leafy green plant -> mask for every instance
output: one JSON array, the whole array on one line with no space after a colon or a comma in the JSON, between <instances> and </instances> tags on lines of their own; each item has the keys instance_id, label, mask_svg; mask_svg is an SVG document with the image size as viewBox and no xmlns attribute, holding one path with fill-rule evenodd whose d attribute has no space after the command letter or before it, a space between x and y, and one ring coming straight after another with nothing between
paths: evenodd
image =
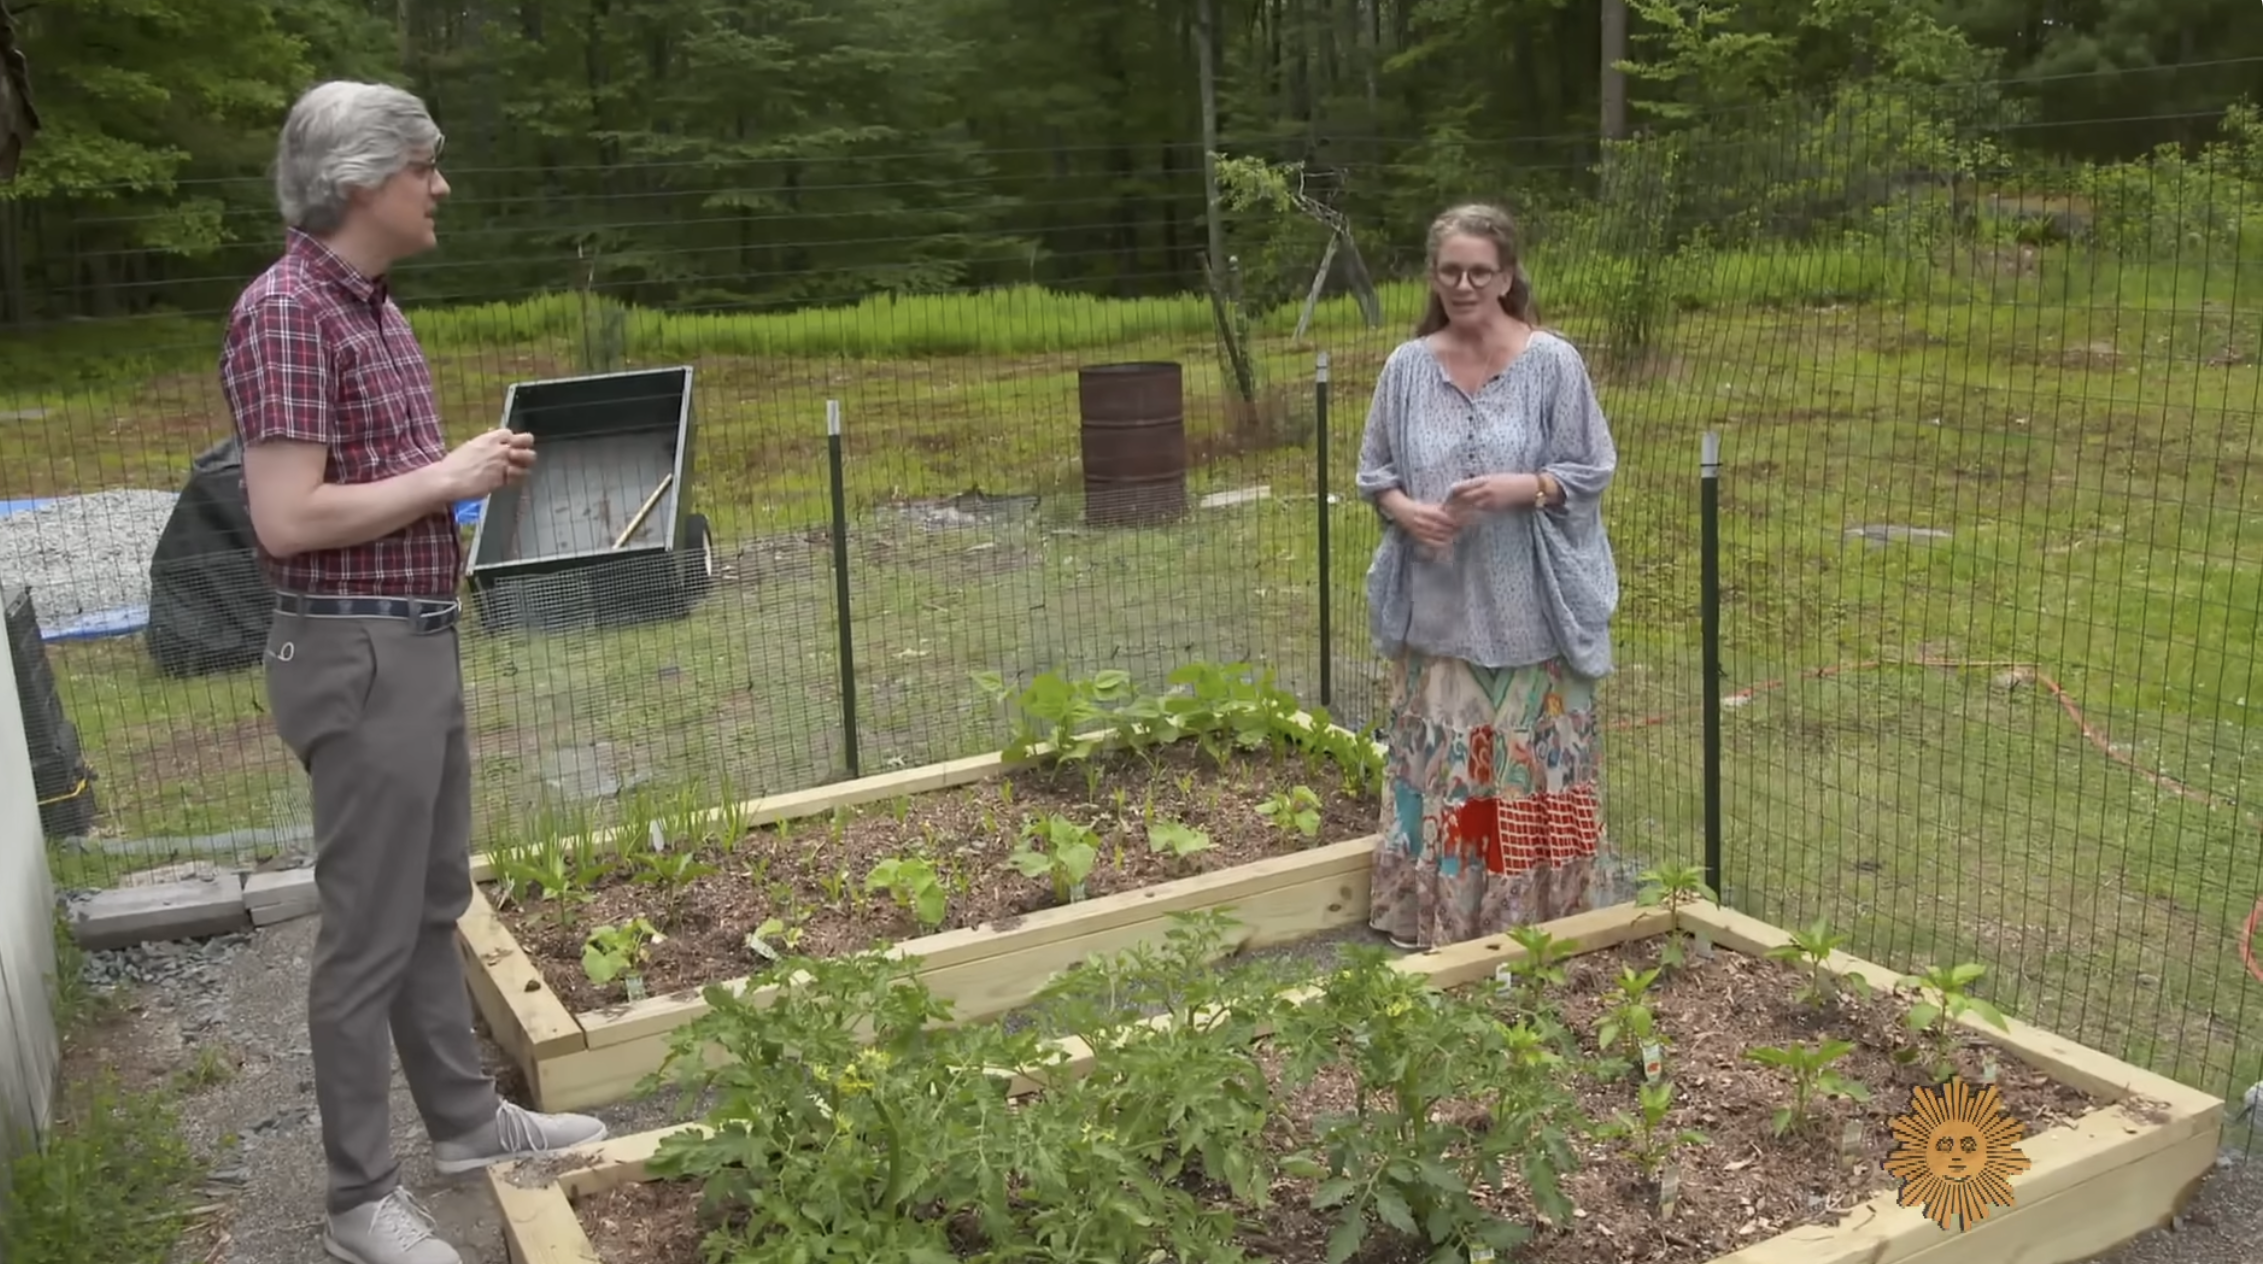
<instances>
[{"instance_id":1,"label":"leafy green plant","mask_svg":"<svg viewBox=\"0 0 2266 1264\"><path fill-rule=\"evenodd\" d=\"M1193 739L1201 750L1222 764L1237 752L1296 750L1332 762L1342 771L1349 794L1381 787L1384 755L1374 741L1332 726L1324 709L1302 710L1295 696L1275 683L1272 672L1249 664L1196 662L1170 672L1165 693L1145 693L1123 671L1103 671L1081 681L1046 672L1019 690L998 673L975 673L973 678L984 695L1008 711L1013 728L1004 752L1010 760L1028 759L1047 747L1056 762L1089 762L1106 746L1115 745L1150 759L1155 747L1185 738ZM1088 772L1089 790L1099 774Z\"/></svg>"},{"instance_id":2,"label":"leafy green plant","mask_svg":"<svg viewBox=\"0 0 2266 1264\"><path fill-rule=\"evenodd\" d=\"M1114 707L1135 697L1131 675L1121 670L1106 670L1084 679L1071 679L1052 672L1042 673L1020 691L996 671L972 674L981 692L1008 711L1013 726L1011 738L1002 753L1010 763L1032 758L1043 746L1054 763L1086 761L1101 750L1115 731Z\"/></svg>"},{"instance_id":3,"label":"leafy green plant","mask_svg":"<svg viewBox=\"0 0 2266 1264\"><path fill-rule=\"evenodd\" d=\"M1805 982L1795 992L1796 1003L1813 1007L1824 1007L1837 998L1844 989L1860 997L1869 995L1870 987L1863 975L1853 970L1836 974L1830 967L1830 957L1848 941L1846 936L1832 932L1826 918L1820 916L1805 928L1790 932L1790 942L1768 949L1766 958L1800 967L1804 972Z\"/></svg>"},{"instance_id":4,"label":"leafy green plant","mask_svg":"<svg viewBox=\"0 0 2266 1264\"><path fill-rule=\"evenodd\" d=\"M1660 961L1664 968L1679 968L1687 961L1687 948L1697 941L1697 935L1682 924L1680 914L1682 909L1702 902L1713 903L1718 899L1716 892L1706 883L1704 869L1694 866L1659 866L1640 873L1636 902L1642 907L1665 907L1670 917L1670 929L1662 939Z\"/></svg>"},{"instance_id":5,"label":"leafy green plant","mask_svg":"<svg viewBox=\"0 0 2266 1264\"><path fill-rule=\"evenodd\" d=\"M800 926L792 925L782 918L775 916L767 919L745 937L743 942L755 956L774 964L782 958L782 954L794 952L804 933Z\"/></svg>"},{"instance_id":6,"label":"leafy green plant","mask_svg":"<svg viewBox=\"0 0 2266 1264\"><path fill-rule=\"evenodd\" d=\"M1608 997L1608 1008L1595 1030L1600 1052L1614 1054L1625 1049L1640 1067L1644 1059L1644 1046L1657 1042L1654 1015L1648 1001L1650 990L1660 975L1659 966L1640 972L1624 965L1614 993Z\"/></svg>"},{"instance_id":7,"label":"leafy green plant","mask_svg":"<svg viewBox=\"0 0 2266 1264\"><path fill-rule=\"evenodd\" d=\"M942 924L947 914L947 895L934 867L928 860L915 856L900 856L881 859L869 871L865 884L867 892L886 891L894 903L911 914L923 928L934 928Z\"/></svg>"},{"instance_id":8,"label":"leafy green plant","mask_svg":"<svg viewBox=\"0 0 2266 1264\"><path fill-rule=\"evenodd\" d=\"M1568 982L1564 962L1579 951L1578 942L1553 936L1544 926L1522 925L1512 929L1509 936L1523 951L1520 956L1499 966L1488 984L1499 1003L1543 1035L1564 1059L1579 1060L1584 1056L1566 1024L1554 993Z\"/></svg>"},{"instance_id":9,"label":"leafy green plant","mask_svg":"<svg viewBox=\"0 0 2266 1264\"><path fill-rule=\"evenodd\" d=\"M1315 791L1304 785L1296 785L1271 795L1256 807L1258 814L1271 822L1279 831L1312 840L1318 835L1322 823L1321 802Z\"/></svg>"},{"instance_id":10,"label":"leafy green plant","mask_svg":"<svg viewBox=\"0 0 2266 1264\"><path fill-rule=\"evenodd\" d=\"M1665 1078L1640 1086L1638 1091L1639 1111L1633 1118L1625 1112L1616 1112L1614 1119L1600 1126L1596 1133L1602 1138L1622 1141L1622 1152L1647 1175L1656 1175L1679 1149L1710 1144L1707 1136L1698 1130L1670 1127L1666 1122L1674 1101L1674 1082Z\"/></svg>"},{"instance_id":11,"label":"leafy green plant","mask_svg":"<svg viewBox=\"0 0 2266 1264\"><path fill-rule=\"evenodd\" d=\"M818 881L826 903L830 906L840 906L851 876L847 870L837 869L820 875Z\"/></svg>"},{"instance_id":12,"label":"leafy green plant","mask_svg":"<svg viewBox=\"0 0 2266 1264\"><path fill-rule=\"evenodd\" d=\"M618 867L615 858L603 852L584 835L577 836L572 844L555 835L547 835L524 851L495 857L496 875L506 887L506 901L517 901L532 891L547 905L547 918L562 929L572 925L579 907L593 897L595 887L614 875Z\"/></svg>"},{"instance_id":13,"label":"leafy green plant","mask_svg":"<svg viewBox=\"0 0 2266 1264\"><path fill-rule=\"evenodd\" d=\"M1918 995L1905 1014L1905 1026L1920 1039L1923 1048L1906 1046L1893 1055L1897 1061L1909 1064L1927 1057L1930 1073L1938 1083L1956 1073L1957 1025L1970 1014L2004 1031L2008 1029L2005 1014L1988 1002L1973 995L1971 989L1987 975L1987 969L1979 964L1963 963L1950 966L1937 966L1899 980L1899 987L1916 989Z\"/></svg>"},{"instance_id":14,"label":"leafy green plant","mask_svg":"<svg viewBox=\"0 0 2266 1264\"><path fill-rule=\"evenodd\" d=\"M662 899L661 923L671 928L677 925L682 903L694 882L717 873L717 869L691 850L664 850L648 849L632 853L629 858L632 882L658 890Z\"/></svg>"},{"instance_id":15,"label":"leafy green plant","mask_svg":"<svg viewBox=\"0 0 2266 1264\"><path fill-rule=\"evenodd\" d=\"M1213 848L1214 844L1208 833L1174 820L1159 820L1149 826L1147 837L1151 852L1170 856L1177 861L1184 861Z\"/></svg>"},{"instance_id":16,"label":"leafy green plant","mask_svg":"<svg viewBox=\"0 0 2266 1264\"><path fill-rule=\"evenodd\" d=\"M1532 1028L1500 1022L1483 1004L1429 988L1423 980L1392 967L1382 950L1364 947L1351 953L1351 964L1327 977L1315 999L1281 1018L1275 1044L1285 1054L1285 1081L1305 1084L1325 1065L1343 1064L1360 1082L1354 1111L1314 1120L1317 1148L1282 1160L1283 1171L1318 1182L1311 1204L1338 1217L1325 1249L1329 1264L1341 1264L1363 1246L1376 1223L1428 1245L1435 1259L1452 1259L1476 1245L1507 1252L1530 1236L1527 1227L1497 1217L1472 1199L1475 1185L1500 1186L1509 1167L1522 1179L1539 1211L1558 1219L1572 1211L1558 1184L1575 1163L1567 1130L1578 1118L1556 1057ZM1477 1124L1450 1118L1440 1107L1452 1101L1477 1102L1484 1110Z\"/></svg>"},{"instance_id":17,"label":"leafy green plant","mask_svg":"<svg viewBox=\"0 0 2266 1264\"><path fill-rule=\"evenodd\" d=\"M1212 965L1230 950L1233 919L1216 909L1174 915L1161 946L1141 944L1057 977L1035 1000L1030 1011L1035 1024L1053 1038L1076 1037L1092 1049L1092 1064L1077 1076L1041 1076L1050 1095L1075 1077L1088 1097L1094 1123L1170 1182L1192 1172L1217 1182L1248 1203L1265 1205L1274 1166L1263 1136L1273 1095L1254 1043L1289 1007L1280 992L1292 981L1292 970L1282 962L1250 962L1226 971ZM1127 1024L1128 1011L1155 1013L1157 1022Z\"/></svg>"},{"instance_id":18,"label":"leafy green plant","mask_svg":"<svg viewBox=\"0 0 2266 1264\"><path fill-rule=\"evenodd\" d=\"M1202 1206L1191 1192L1164 1180L1119 1130L1131 1118L1114 1108L1127 1094L1088 1086L1073 1076L1028 1104L1010 1105L1004 1068L1045 1063L1039 1034L990 1023L947 1025L952 1013L916 977L917 963L877 953L828 959L789 958L778 968L802 981L759 1008L734 989L708 988L709 1014L673 1034L670 1058L659 1077L714 1101L701 1130L664 1138L650 1166L657 1177L698 1181L709 1204L725 1210L703 1247L709 1258L776 1258L830 1264L886 1260L928 1264L971 1258L1089 1264L1157 1259L1224 1260L1235 1228L1231 1214Z\"/></svg>"},{"instance_id":19,"label":"leafy green plant","mask_svg":"<svg viewBox=\"0 0 2266 1264\"><path fill-rule=\"evenodd\" d=\"M1813 1104L1819 1098L1838 1097L1857 1102L1870 1101L1870 1090L1861 1082L1840 1073L1832 1067L1855 1048L1850 1041L1827 1038L1813 1045L1794 1044L1745 1050L1745 1058L1782 1071L1790 1082L1791 1095L1787 1104L1774 1109L1772 1127L1776 1136L1808 1128L1811 1121Z\"/></svg>"},{"instance_id":20,"label":"leafy green plant","mask_svg":"<svg viewBox=\"0 0 2266 1264\"><path fill-rule=\"evenodd\" d=\"M583 948L582 962L586 975L594 984L603 988L619 978L636 977L647 959L651 946L663 941L664 935L644 917L635 917L622 924L601 926L589 932Z\"/></svg>"},{"instance_id":21,"label":"leafy green plant","mask_svg":"<svg viewBox=\"0 0 2266 1264\"><path fill-rule=\"evenodd\" d=\"M1098 838L1091 827L1057 814L1025 821L1017 848L1009 855L1009 862L1025 876L1048 879L1057 905L1085 899L1085 884L1098 859Z\"/></svg>"}]
</instances>

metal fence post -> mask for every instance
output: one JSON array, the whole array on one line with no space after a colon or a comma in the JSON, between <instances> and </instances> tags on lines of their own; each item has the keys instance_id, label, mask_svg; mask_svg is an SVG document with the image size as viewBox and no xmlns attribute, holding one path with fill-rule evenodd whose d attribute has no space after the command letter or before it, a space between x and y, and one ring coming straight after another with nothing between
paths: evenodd
<instances>
[{"instance_id":1,"label":"metal fence post","mask_svg":"<svg viewBox=\"0 0 2266 1264\"><path fill-rule=\"evenodd\" d=\"M1334 648L1332 630L1332 584L1329 476L1330 471L1329 430L1330 361L1327 351L1317 351L1315 372L1316 444L1315 492L1317 499L1317 548L1318 552L1319 648L1318 701L1325 708L1331 706Z\"/></svg>"},{"instance_id":2,"label":"metal fence post","mask_svg":"<svg viewBox=\"0 0 2266 1264\"><path fill-rule=\"evenodd\" d=\"M837 615L840 685L845 761L848 773L854 778L860 775L860 762L856 694L856 674L852 623L850 571L841 410L840 400L827 400L826 410L830 491L832 506L832 547Z\"/></svg>"},{"instance_id":3,"label":"metal fence post","mask_svg":"<svg viewBox=\"0 0 2266 1264\"><path fill-rule=\"evenodd\" d=\"M1719 440L1717 433L1709 430L1702 435L1700 467L1700 602L1703 727L1702 756L1704 858L1705 882L1720 897L1723 890L1723 847L1721 809L1721 667L1720 663L1718 502Z\"/></svg>"}]
</instances>

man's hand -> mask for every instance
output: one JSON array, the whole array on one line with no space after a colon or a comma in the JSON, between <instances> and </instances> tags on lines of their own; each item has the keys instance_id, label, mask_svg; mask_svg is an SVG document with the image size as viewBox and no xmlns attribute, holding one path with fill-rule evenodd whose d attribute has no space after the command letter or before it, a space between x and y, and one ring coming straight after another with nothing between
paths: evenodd
<instances>
[{"instance_id":1,"label":"man's hand","mask_svg":"<svg viewBox=\"0 0 2266 1264\"><path fill-rule=\"evenodd\" d=\"M450 501L470 500L486 496L503 486L520 481L531 468L535 458L532 435L500 428L484 432L453 450L438 465L436 471Z\"/></svg>"}]
</instances>

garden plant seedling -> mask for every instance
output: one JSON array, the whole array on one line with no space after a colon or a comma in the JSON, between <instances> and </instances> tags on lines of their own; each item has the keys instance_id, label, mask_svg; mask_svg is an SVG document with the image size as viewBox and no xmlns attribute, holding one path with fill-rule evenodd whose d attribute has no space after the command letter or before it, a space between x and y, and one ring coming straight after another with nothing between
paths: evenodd
<instances>
[{"instance_id":1,"label":"garden plant seedling","mask_svg":"<svg viewBox=\"0 0 2266 1264\"><path fill-rule=\"evenodd\" d=\"M764 962L775 963L781 959L783 953L792 953L802 938L801 928L790 925L780 917L772 917L765 920L756 930L749 932L744 941L749 950Z\"/></svg>"},{"instance_id":2,"label":"garden plant seedling","mask_svg":"<svg viewBox=\"0 0 2266 1264\"><path fill-rule=\"evenodd\" d=\"M602 987L608 985L618 978L634 978L647 957L650 947L663 939L662 934L645 918L634 918L623 924L597 927L587 938L583 952L583 967L592 982Z\"/></svg>"},{"instance_id":3,"label":"garden plant seedling","mask_svg":"<svg viewBox=\"0 0 2266 1264\"><path fill-rule=\"evenodd\" d=\"M1212 848L1213 844L1208 834L1175 821L1165 820L1150 824L1148 831L1148 838L1152 850L1183 861Z\"/></svg>"},{"instance_id":4,"label":"garden plant seedling","mask_svg":"<svg viewBox=\"0 0 2266 1264\"><path fill-rule=\"evenodd\" d=\"M2008 1028L2005 1015L1990 1003L1972 995L1970 989L1987 975L1986 968L1975 963L1932 967L1920 974L1900 978L1898 986L1915 989L1918 995L1904 1016L1908 1029L1918 1036L1925 1048L1908 1048L1900 1052L1900 1059L1911 1063L1927 1057L1930 1072L1939 1083L1951 1077L1957 1069L1951 1055L1956 1047L1956 1029L1960 1019L1970 1013L2003 1031Z\"/></svg>"},{"instance_id":5,"label":"garden plant seedling","mask_svg":"<svg viewBox=\"0 0 2266 1264\"><path fill-rule=\"evenodd\" d=\"M1703 954L1709 950L1702 935L1687 928L1678 916L1681 909L1703 902L1715 903L1718 895L1706 884L1703 869L1692 866L1663 866L1647 870L1639 875L1638 905L1644 907L1664 907L1670 914L1670 931L1661 939L1660 964L1671 969L1683 966L1687 960L1687 948L1695 948Z\"/></svg>"},{"instance_id":6,"label":"garden plant seedling","mask_svg":"<svg viewBox=\"0 0 2266 1264\"><path fill-rule=\"evenodd\" d=\"M1829 958L1848 941L1846 936L1831 932L1827 920L1821 916L1806 928L1790 932L1791 942L1771 949L1766 955L1771 959L1798 966L1806 970L1806 982L1794 993L1798 1004L1821 1008L1835 1001L1844 989L1863 997L1871 990L1862 974L1852 970L1836 976L1829 967Z\"/></svg>"},{"instance_id":7,"label":"garden plant seedling","mask_svg":"<svg viewBox=\"0 0 2266 1264\"><path fill-rule=\"evenodd\" d=\"M1024 822L1021 847L1010 856L1010 863L1026 876L1047 878L1056 904L1068 904L1085 898L1085 881L1093 870L1099 855L1093 828L1057 814Z\"/></svg>"},{"instance_id":8,"label":"garden plant seedling","mask_svg":"<svg viewBox=\"0 0 2266 1264\"><path fill-rule=\"evenodd\" d=\"M1708 1145L1708 1137L1698 1130L1668 1126L1667 1118L1674 1105L1675 1089L1671 1081L1663 1079L1641 1086L1637 1091L1639 1110L1634 1118L1626 1112L1616 1112L1614 1119L1598 1128L1599 1136L1620 1140L1622 1152L1644 1173L1658 1181L1662 1169L1681 1148Z\"/></svg>"},{"instance_id":9,"label":"garden plant seedling","mask_svg":"<svg viewBox=\"0 0 2266 1264\"><path fill-rule=\"evenodd\" d=\"M658 889L662 893L663 906L661 916L662 924L671 928L677 925L680 906L691 883L717 873L716 867L702 860L698 853L690 851L647 850L632 853L630 860L632 882Z\"/></svg>"},{"instance_id":10,"label":"garden plant seedling","mask_svg":"<svg viewBox=\"0 0 2266 1264\"><path fill-rule=\"evenodd\" d=\"M944 921L947 910L946 892L931 862L915 856L887 857L877 862L869 872L865 883L867 891L885 891L898 906L912 914L919 925L925 928L934 928Z\"/></svg>"},{"instance_id":11,"label":"garden plant seedling","mask_svg":"<svg viewBox=\"0 0 2266 1264\"><path fill-rule=\"evenodd\" d=\"M1749 1060L1781 1070L1790 1081L1791 1093L1789 1102L1773 1111L1773 1132L1779 1135L1809 1127L1813 1104L1819 1097L1838 1097L1857 1102L1870 1101L1870 1090L1862 1083L1841 1074L1833 1067L1856 1047L1848 1040L1829 1038L1811 1045L1792 1043L1783 1046L1751 1049L1744 1054Z\"/></svg>"},{"instance_id":12,"label":"garden plant seedling","mask_svg":"<svg viewBox=\"0 0 2266 1264\"><path fill-rule=\"evenodd\" d=\"M1257 807L1258 814L1268 819L1279 829L1311 840L1318 834L1321 822L1320 797L1307 785L1296 785L1270 796Z\"/></svg>"},{"instance_id":13,"label":"garden plant seedling","mask_svg":"<svg viewBox=\"0 0 2266 1264\"><path fill-rule=\"evenodd\" d=\"M1657 1044L1653 1012L1647 1002L1650 990L1662 971L1657 967L1640 972L1624 965L1606 1014L1597 1026L1596 1034L1599 1053L1611 1056L1624 1049L1638 1067L1647 1064L1646 1048Z\"/></svg>"}]
</instances>

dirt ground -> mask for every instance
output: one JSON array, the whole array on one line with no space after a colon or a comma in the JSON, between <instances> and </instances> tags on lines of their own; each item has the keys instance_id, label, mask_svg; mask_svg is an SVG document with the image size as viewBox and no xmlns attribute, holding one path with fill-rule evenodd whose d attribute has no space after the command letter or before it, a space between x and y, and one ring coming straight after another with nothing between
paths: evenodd
<instances>
[{"instance_id":1,"label":"dirt ground","mask_svg":"<svg viewBox=\"0 0 2266 1264\"><path fill-rule=\"evenodd\" d=\"M184 1084L183 1125L192 1143L215 1162L214 1180L205 1197L215 1209L177 1255L178 1264L315 1264L323 1258L319 1244L323 1170L304 1020L304 993L316 922L307 918L260 931L242 945L176 977L132 985L124 1011L68 1052L67 1073L82 1074L107 1063L129 1084L151 1084L170 1077ZM2255 1144L2248 1155L2232 1152L2204 1185L2175 1229L2155 1232L2089 1264L2254 1264L2262 1255L2260 1167ZM432 1172L428 1149L403 1083L396 1078L394 1132L406 1178L471 1264L507 1264L499 1223L479 1179L447 1180ZM598 1110L617 1136L666 1124L680 1118L673 1095Z\"/></svg>"}]
</instances>

